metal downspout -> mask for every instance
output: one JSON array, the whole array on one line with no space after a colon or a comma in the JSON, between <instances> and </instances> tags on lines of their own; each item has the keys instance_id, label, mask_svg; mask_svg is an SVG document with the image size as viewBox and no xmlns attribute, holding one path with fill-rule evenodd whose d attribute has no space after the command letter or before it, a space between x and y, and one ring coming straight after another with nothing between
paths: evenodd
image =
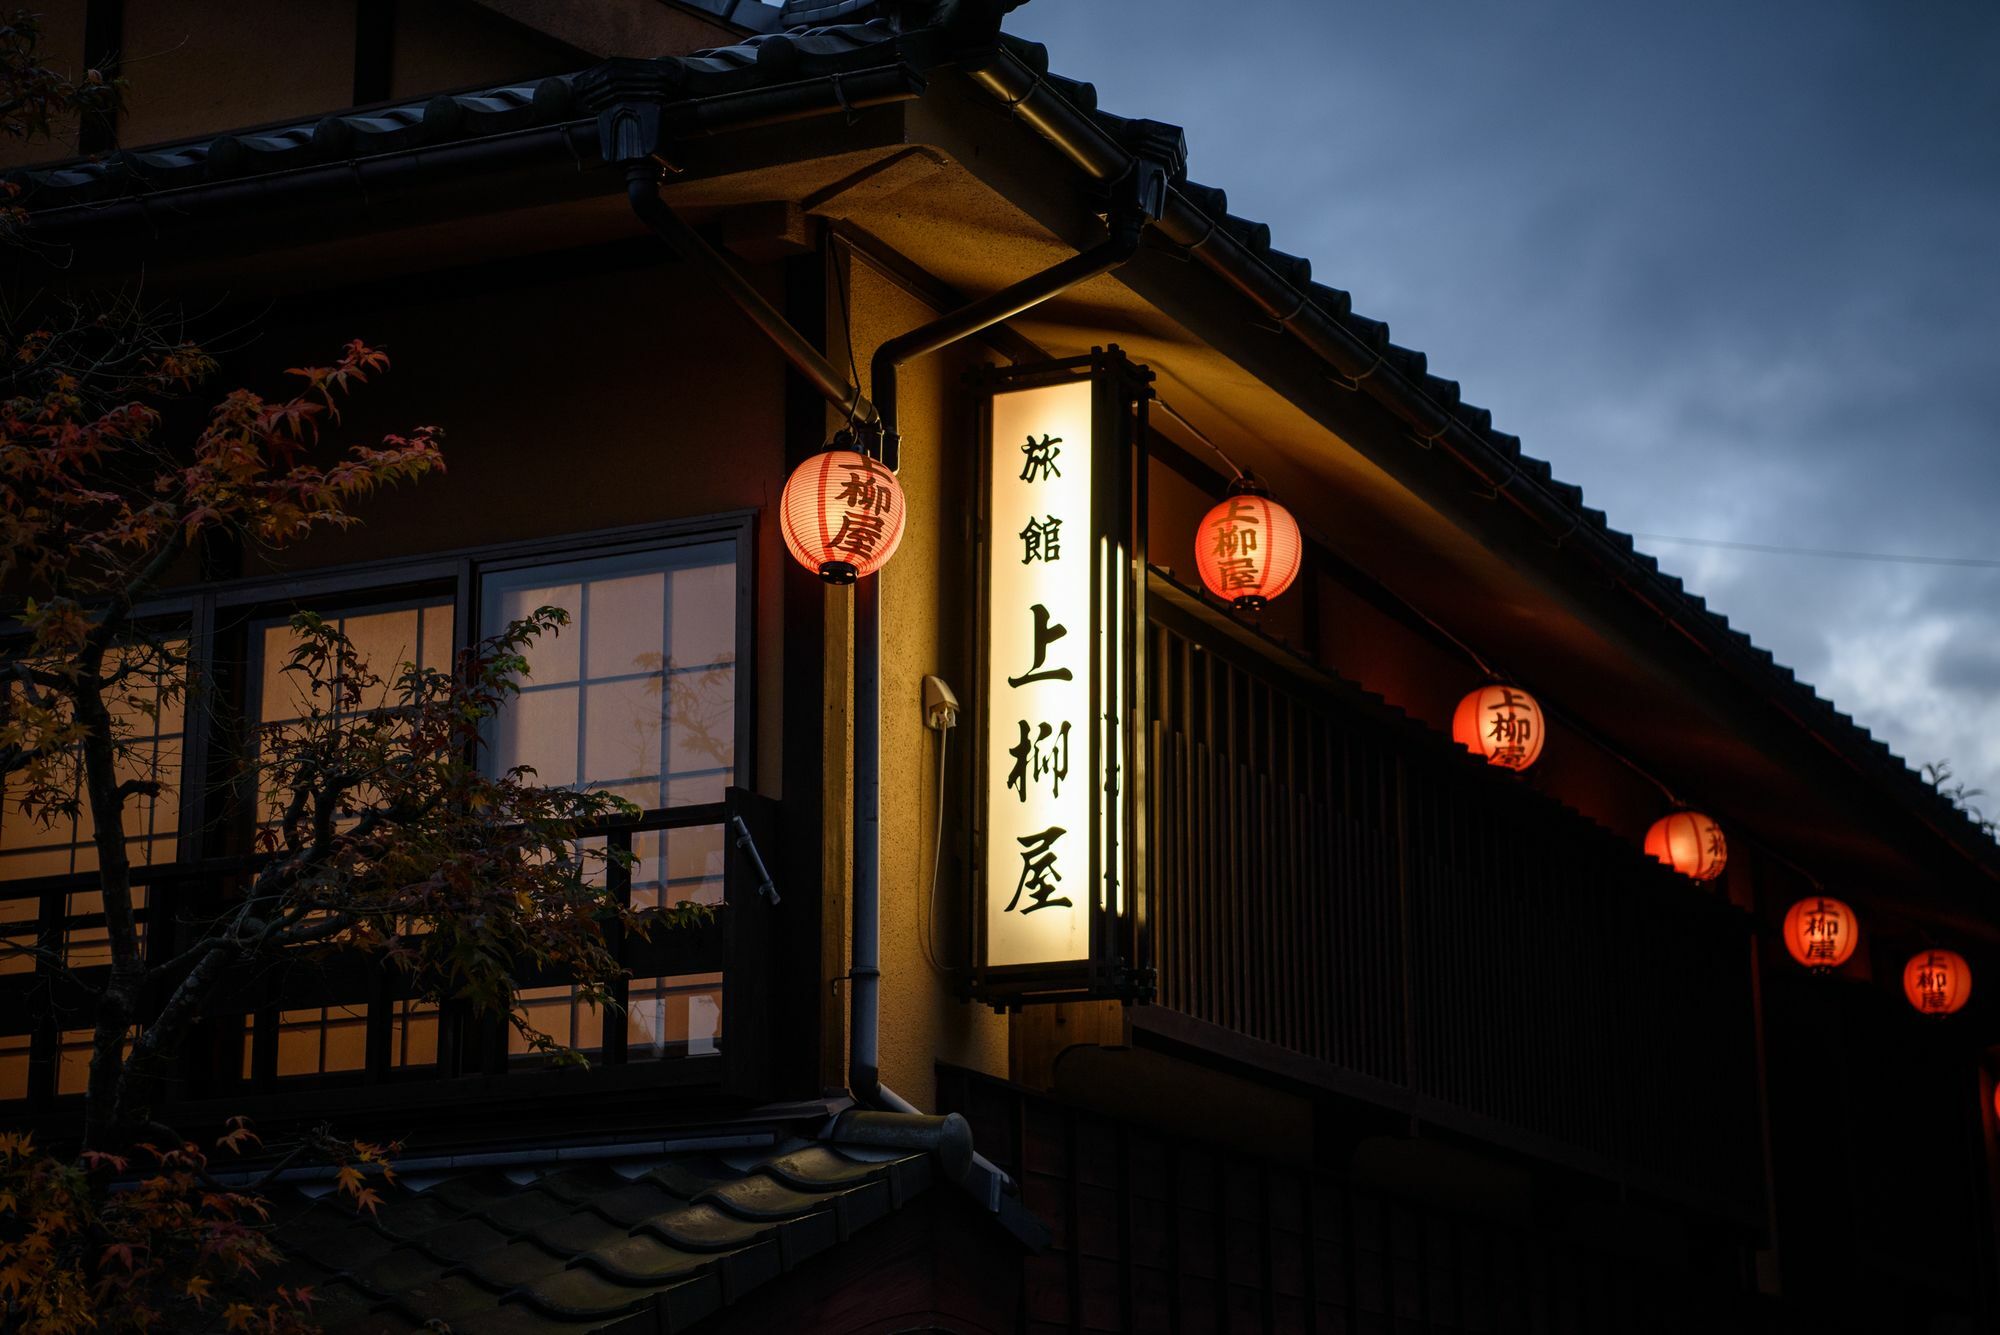
<instances>
[{"instance_id":1,"label":"metal downspout","mask_svg":"<svg viewBox=\"0 0 2000 1335\"><path fill-rule=\"evenodd\" d=\"M1167 198L1165 168L1140 157L1125 175L1105 240L1042 271L882 344L871 361L871 386L879 401L871 403L732 265L669 208L659 194L660 172L653 162L633 162L627 167L628 197L636 215L743 310L816 390L864 429L858 433L893 470L900 461L896 371L906 361L950 346L1124 264L1137 253L1146 226L1159 217ZM879 574L855 584L853 823L850 985L849 1091L862 1106L921 1116L921 1110L881 1083L879 1064L880 977L881 603ZM960 1181L998 1211L1006 1174L981 1156L973 1153ZM955 1114L944 1122L963 1125Z\"/></svg>"},{"instance_id":2,"label":"metal downspout","mask_svg":"<svg viewBox=\"0 0 2000 1335\"><path fill-rule=\"evenodd\" d=\"M880 971L880 723L881 611L878 577L859 584L855 604L854 812L849 1089L861 1103L908 1112L918 1110L879 1082ZM876 399L881 458L893 469L899 464L897 370L904 362L941 349L999 323L1127 262L1137 251L1146 219L1136 212L1114 215L1110 236L1094 246L1010 286L881 344L872 358L870 387Z\"/></svg>"}]
</instances>

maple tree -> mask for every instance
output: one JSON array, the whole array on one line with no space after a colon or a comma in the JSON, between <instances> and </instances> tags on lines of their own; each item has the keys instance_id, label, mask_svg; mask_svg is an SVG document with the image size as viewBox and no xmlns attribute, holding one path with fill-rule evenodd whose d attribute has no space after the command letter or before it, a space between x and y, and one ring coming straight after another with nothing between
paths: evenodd
<instances>
[{"instance_id":1,"label":"maple tree","mask_svg":"<svg viewBox=\"0 0 2000 1335\"><path fill-rule=\"evenodd\" d=\"M368 662L336 623L300 612L283 669L298 703L291 720L244 726L235 791L252 795L255 846L204 873L167 920L149 921L131 847L137 807L171 797L175 781L146 742L163 711L227 706L183 628L147 602L225 552L277 556L314 534L358 523L356 506L377 490L432 478L445 468L437 428L345 443L342 406L389 367L384 351L353 341L327 364L294 368L283 395L237 388L203 399L219 362L172 319L131 299L43 294L9 307L0 331L0 617L12 629L0 639L0 820L74 830L87 891L102 903L105 962L78 963L60 926L0 940L0 953L27 957L52 996L83 997L90 1041L83 1121L76 1145L39 1145L24 1134L0 1134L0 1314L50 1332L207 1326L275 1332L310 1328L310 1289L245 1287L278 1258L258 1186L225 1186L199 1144L162 1121L163 1095L191 1037L232 985L261 967L305 968L340 951L368 951L402 969L411 995L505 1016L532 1049L581 1060L527 1018L514 978L556 972L572 980L579 1002L608 1007L623 971L611 942L706 915L695 905L637 913L607 891L602 862L630 855L585 844L592 825L637 810L611 794L541 786L526 768L495 773L482 752L482 736L518 689L533 642L561 632L567 614L544 607L440 667ZM0 135L22 138L117 97L119 84L90 76L72 85L36 61L32 18L0 26ZM347 1141L322 1128L268 1147L240 1120L212 1143L222 1152L261 1154L269 1176L310 1158L331 1165L336 1193L353 1208L370 1210L397 1146Z\"/></svg>"}]
</instances>

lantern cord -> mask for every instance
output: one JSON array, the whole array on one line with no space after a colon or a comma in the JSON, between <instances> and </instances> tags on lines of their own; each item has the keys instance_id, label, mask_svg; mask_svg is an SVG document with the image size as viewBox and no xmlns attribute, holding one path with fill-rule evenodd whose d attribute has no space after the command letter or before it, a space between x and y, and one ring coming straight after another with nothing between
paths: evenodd
<instances>
[{"instance_id":1,"label":"lantern cord","mask_svg":"<svg viewBox=\"0 0 2000 1335\"><path fill-rule=\"evenodd\" d=\"M833 270L837 297L839 302L844 346L849 367L851 383L858 388L859 384L858 366L854 353L852 334L851 312L848 293L847 264L837 261L831 265ZM850 401L845 408L848 428L852 433L855 417L854 402Z\"/></svg>"},{"instance_id":2,"label":"lantern cord","mask_svg":"<svg viewBox=\"0 0 2000 1335\"><path fill-rule=\"evenodd\" d=\"M1153 402L1166 414L1174 420L1200 443L1223 461L1237 478L1245 476L1244 470L1205 434L1163 398L1156 397Z\"/></svg>"},{"instance_id":3,"label":"lantern cord","mask_svg":"<svg viewBox=\"0 0 2000 1335\"><path fill-rule=\"evenodd\" d=\"M1469 645L1457 637L1407 599L1377 581L1371 581L1386 596L1402 606L1404 610L1428 626L1432 632L1455 647L1472 662L1485 677L1494 681L1504 680L1503 674L1497 672Z\"/></svg>"},{"instance_id":4,"label":"lantern cord","mask_svg":"<svg viewBox=\"0 0 2000 1335\"><path fill-rule=\"evenodd\" d=\"M920 926L925 956L933 971L943 978L949 978L954 971L939 962L935 946L934 933L936 914L936 897L940 866L945 805L946 758L950 728L939 729L937 782L935 788L936 819L932 867L924 908L924 919Z\"/></svg>"}]
</instances>

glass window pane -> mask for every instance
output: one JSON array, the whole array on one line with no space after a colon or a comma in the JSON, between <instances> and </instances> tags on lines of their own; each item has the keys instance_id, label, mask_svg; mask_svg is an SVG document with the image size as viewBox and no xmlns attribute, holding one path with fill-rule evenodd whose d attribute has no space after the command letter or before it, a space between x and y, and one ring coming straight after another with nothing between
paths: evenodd
<instances>
[{"instance_id":1,"label":"glass window pane","mask_svg":"<svg viewBox=\"0 0 2000 1335\"><path fill-rule=\"evenodd\" d=\"M160 783L160 793L129 798L122 810L124 830L130 840L132 861L139 864L174 861L179 818L179 794L184 707L176 690L165 690L158 674L143 668L107 693L106 704L114 734L122 744L117 766L119 780L144 780ZM75 873L95 869L94 824L79 787L77 815L59 815L46 823L19 810L19 780L0 779L0 880ZM163 645L168 655L184 657L188 642L176 640ZM114 657L113 661L126 666L133 659ZM80 766L72 778L80 785Z\"/></svg>"},{"instance_id":2,"label":"glass window pane","mask_svg":"<svg viewBox=\"0 0 2000 1335\"><path fill-rule=\"evenodd\" d=\"M585 613L590 620L586 659L589 674L594 680L624 674L656 674L663 665L666 578L656 572L595 580L589 584Z\"/></svg>"},{"instance_id":3,"label":"glass window pane","mask_svg":"<svg viewBox=\"0 0 2000 1335\"><path fill-rule=\"evenodd\" d=\"M35 929L39 916L39 898L0 899L0 975L33 972L37 962L29 952L38 945L38 934ZM0 879L5 879L5 874L0 872Z\"/></svg>"},{"instance_id":4,"label":"glass window pane","mask_svg":"<svg viewBox=\"0 0 2000 1335\"><path fill-rule=\"evenodd\" d=\"M584 610L581 585L540 582L531 575L507 577L490 584L481 635L492 635L544 606L560 607L570 614L572 622L558 633L541 635L529 646L525 655L529 665L528 679L532 684L549 685L575 681L579 674L579 626Z\"/></svg>"},{"instance_id":5,"label":"glass window pane","mask_svg":"<svg viewBox=\"0 0 2000 1335\"><path fill-rule=\"evenodd\" d=\"M436 1005L428 1002L406 999L395 1004L392 1021L392 1040L391 1063L395 1067L436 1065L437 1060L439 1021Z\"/></svg>"},{"instance_id":6,"label":"glass window pane","mask_svg":"<svg viewBox=\"0 0 2000 1335\"><path fill-rule=\"evenodd\" d=\"M17 1100L27 1098L29 1091L31 1036L24 1034L12 1035L0 1035L0 1100Z\"/></svg>"},{"instance_id":7,"label":"glass window pane","mask_svg":"<svg viewBox=\"0 0 2000 1335\"><path fill-rule=\"evenodd\" d=\"M421 659L424 666L449 666L454 612L452 601L438 597L413 606L327 616L327 623L347 635L364 667L384 681L361 699L359 709L382 707L390 702L393 684L403 664ZM274 728L300 720L312 712L342 714L335 693L324 688L311 692L305 674L286 670L299 639L287 619L264 624L258 632L258 695L254 705L254 719L259 728ZM285 795L264 784L259 793L259 824L272 826L282 818Z\"/></svg>"},{"instance_id":8,"label":"glass window pane","mask_svg":"<svg viewBox=\"0 0 2000 1335\"><path fill-rule=\"evenodd\" d=\"M573 986L563 985L520 989L519 1008L529 1024L547 1034L556 1041L583 1053L594 1054L603 1049L603 1010L576 1000ZM510 1028L508 1040L510 1059L531 1061L538 1056L518 1029Z\"/></svg>"},{"instance_id":9,"label":"glass window pane","mask_svg":"<svg viewBox=\"0 0 2000 1335\"><path fill-rule=\"evenodd\" d=\"M82 1094L88 1089L90 1067L94 1050L94 1033L90 1029L63 1030L59 1038L58 1056L57 1091L59 1095ZM128 1032L123 1044L123 1052L129 1056L137 1027Z\"/></svg>"},{"instance_id":10,"label":"glass window pane","mask_svg":"<svg viewBox=\"0 0 2000 1335\"><path fill-rule=\"evenodd\" d=\"M552 787L570 786L579 780L576 750L579 689L573 685L548 689L527 689L503 707L491 760L494 768L501 772L524 765L534 769L539 784Z\"/></svg>"},{"instance_id":11,"label":"glass window pane","mask_svg":"<svg viewBox=\"0 0 2000 1335\"><path fill-rule=\"evenodd\" d=\"M109 928L101 923L71 927L65 931L65 962L73 968L108 966L112 959ZM71 918L93 915L101 916L104 910L102 892L85 891L69 894L67 912ZM135 885L130 892L135 911L142 913L147 901L147 888ZM142 949L145 939L145 925L142 916L138 926L138 939Z\"/></svg>"},{"instance_id":12,"label":"glass window pane","mask_svg":"<svg viewBox=\"0 0 2000 1335\"><path fill-rule=\"evenodd\" d=\"M632 979L629 987L627 1015L627 1061L640 1061L682 1056L710 1055L721 1050L722 973Z\"/></svg>"},{"instance_id":13,"label":"glass window pane","mask_svg":"<svg viewBox=\"0 0 2000 1335\"><path fill-rule=\"evenodd\" d=\"M277 1072L281 1077L363 1070L366 1066L366 1005L334 1006L282 1010L279 1015Z\"/></svg>"},{"instance_id":14,"label":"glass window pane","mask_svg":"<svg viewBox=\"0 0 2000 1335\"><path fill-rule=\"evenodd\" d=\"M562 606L572 621L553 645L546 636L530 657L534 669L521 697L504 709L494 730L492 760L497 769L527 763L546 784L609 788L651 810L675 802L717 800L734 777L736 584L734 544L708 543L650 553L574 562L539 570L494 573L485 578L481 633L490 636L542 604Z\"/></svg>"}]
</instances>

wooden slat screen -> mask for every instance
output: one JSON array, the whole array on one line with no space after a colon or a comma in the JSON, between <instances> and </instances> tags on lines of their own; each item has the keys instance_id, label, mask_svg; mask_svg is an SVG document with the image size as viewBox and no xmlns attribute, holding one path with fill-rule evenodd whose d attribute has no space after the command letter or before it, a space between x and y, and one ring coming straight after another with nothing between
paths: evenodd
<instances>
[{"instance_id":1,"label":"wooden slat screen","mask_svg":"<svg viewBox=\"0 0 2000 1335\"><path fill-rule=\"evenodd\" d=\"M1761 1198L1749 936L1744 923L1705 892L1508 774L1491 772L1377 702L1291 672L1170 608L1156 610L1150 630L1152 908L1161 1005L1516 1130L1749 1209Z\"/></svg>"}]
</instances>

